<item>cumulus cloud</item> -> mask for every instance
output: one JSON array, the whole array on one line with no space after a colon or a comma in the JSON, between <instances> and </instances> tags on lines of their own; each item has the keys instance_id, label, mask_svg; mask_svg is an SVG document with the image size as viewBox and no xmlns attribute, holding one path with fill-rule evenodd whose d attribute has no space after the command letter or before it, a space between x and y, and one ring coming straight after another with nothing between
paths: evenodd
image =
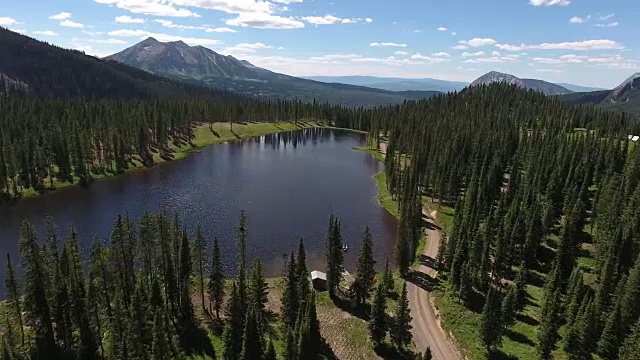
<instances>
[{"instance_id":1,"label":"cumulus cloud","mask_svg":"<svg viewBox=\"0 0 640 360\"><path fill-rule=\"evenodd\" d=\"M222 27L218 28L206 28L205 30L206 32L223 33L233 33L237 32L236 30L229 28L225 27Z\"/></svg>"},{"instance_id":2,"label":"cumulus cloud","mask_svg":"<svg viewBox=\"0 0 640 360\"><path fill-rule=\"evenodd\" d=\"M530 4L534 6L551 6L555 5L562 6L566 6L570 4L570 0L530 0Z\"/></svg>"},{"instance_id":3,"label":"cumulus cloud","mask_svg":"<svg viewBox=\"0 0 640 360\"><path fill-rule=\"evenodd\" d=\"M465 63L499 63L514 62L519 61L515 58L511 57L503 57L493 56L491 57L483 58L471 59L463 61Z\"/></svg>"},{"instance_id":4,"label":"cumulus cloud","mask_svg":"<svg viewBox=\"0 0 640 360\"><path fill-rule=\"evenodd\" d=\"M66 27L77 28L84 28L84 25L80 23L75 22L70 20L65 20L60 22L60 26Z\"/></svg>"},{"instance_id":5,"label":"cumulus cloud","mask_svg":"<svg viewBox=\"0 0 640 360\"><path fill-rule=\"evenodd\" d=\"M65 20L71 18L72 14L68 12L61 12L61 13L54 15L50 16L49 19L56 20Z\"/></svg>"},{"instance_id":6,"label":"cumulus cloud","mask_svg":"<svg viewBox=\"0 0 640 360\"><path fill-rule=\"evenodd\" d=\"M579 24L577 23L582 23L586 22L586 19L581 17L579 17L575 16L577 17L572 17L569 21L570 23Z\"/></svg>"},{"instance_id":7,"label":"cumulus cloud","mask_svg":"<svg viewBox=\"0 0 640 360\"><path fill-rule=\"evenodd\" d=\"M451 35L454 36L458 34L456 32L452 32Z\"/></svg>"},{"instance_id":8,"label":"cumulus cloud","mask_svg":"<svg viewBox=\"0 0 640 360\"><path fill-rule=\"evenodd\" d=\"M624 49L624 46L616 41L603 39L604 40L589 40L578 42L547 43L532 45L520 44L522 45L498 44L494 45L499 49L507 51L538 50L576 50L580 51L599 50L615 50Z\"/></svg>"},{"instance_id":9,"label":"cumulus cloud","mask_svg":"<svg viewBox=\"0 0 640 360\"><path fill-rule=\"evenodd\" d=\"M466 44L472 47L478 47L490 45L493 45L497 43L496 40L489 38L476 38L466 41L460 41L461 44Z\"/></svg>"},{"instance_id":10,"label":"cumulus cloud","mask_svg":"<svg viewBox=\"0 0 640 360\"><path fill-rule=\"evenodd\" d=\"M9 28L9 30L20 34L24 34L28 32L25 29L21 29Z\"/></svg>"},{"instance_id":11,"label":"cumulus cloud","mask_svg":"<svg viewBox=\"0 0 640 360\"><path fill-rule=\"evenodd\" d=\"M372 23L373 21L373 19L369 18L365 18L365 21L368 23Z\"/></svg>"},{"instance_id":12,"label":"cumulus cloud","mask_svg":"<svg viewBox=\"0 0 640 360\"><path fill-rule=\"evenodd\" d=\"M441 31L445 31L449 30L445 27L441 27L443 26L440 27L436 30Z\"/></svg>"},{"instance_id":13,"label":"cumulus cloud","mask_svg":"<svg viewBox=\"0 0 640 360\"><path fill-rule=\"evenodd\" d=\"M493 51L492 54L492 56L501 56L501 54L499 52L495 51Z\"/></svg>"},{"instance_id":14,"label":"cumulus cloud","mask_svg":"<svg viewBox=\"0 0 640 360\"><path fill-rule=\"evenodd\" d=\"M114 5L118 8L129 11L133 13L144 14L156 16L183 17L199 17L199 15L187 9L174 7L174 4L181 5L176 1L169 2L162 0L94 0L96 3Z\"/></svg>"},{"instance_id":15,"label":"cumulus cloud","mask_svg":"<svg viewBox=\"0 0 640 360\"><path fill-rule=\"evenodd\" d=\"M126 16L117 16L114 20L118 23L132 23L141 24L145 22L145 19L139 18L135 18L128 16L124 15Z\"/></svg>"},{"instance_id":16,"label":"cumulus cloud","mask_svg":"<svg viewBox=\"0 0 640 360\"><path fill-rule=\"evenodd\" d=\"M439 57L434 57L424 56L419 53L417 53L411 56L412 61L413 60L417 60L422 61L428 63L438 63L447 62L451 60L445 58Z\"/></svg>"},{"instance_id":17,"label":"cumulus cloud","mask_svg":"<svg viewBox=\"0 0 640 360\"><path fill-rule=\"evenodd\" d=\"M348 60L362 58L362 56L361 55L353 54L328 54L326 55L310 57L309 60L325 61L344 60Z\"/></svg>"},{"instance_id":18,"label":"cumulus cloud","mask_svg":"<svg viewBox=\"0 0 640 360\"><path fill-rule=\"evenodd\" d=\"M235 18L226 21L226 24L231 26L246 27L269 29L291 29L304 28L304 23L294 19L295 18L287 18L265 13L241 13Z\"/></svg>"},{"instance_id":19,"label":"cumulus cloud","mask_svg":"<svg viewBox=\"0 0 640 360\"><path fill-rule=\"evenodd\" d=\"M257 50L264 49L269 49L272 47L259 42L254 44L247 43L243 43L230 47L228 47L221 51L221 52L225 54L246 53L253 53Z\"/></svg>"},{"instance_id":20,"label":"cumulus cloud","mask_svg":"<svg viewBox=\"0 0 640 360\"><path fill-rule=\"evenodd\" d=\"M545 64L581 64L585 63L598 64L603 64L620 63L625 61L625 58L619 55L593 57L581 55L569 54L555 58L535 57L532 61Z\"/></svg>"},{"instance_id":21,"label":"cumulus cloud","mask_svg":"<svg viewBox=\"0 0 640 360\"><path fill-rule=\"evenodd\" d=\"M394 52L394 55L399 56L404 56L408 55L408 53L404 51L398 51Z\"/></svg>"},{"instance_id":22,"label":"cumulus cloud","mask_svg":"<svg viewBox=\"0 0 640 360\"><path fill-rule=\"evenodd\" d=\"M437 53L432 53L431 56L436 57L450 57L450 54L449 54L445 52L435 52Z\"/></svg>"},{"instance_id":23,"label":"cumulus cloud","mask_svg":"<svg viewBox=\"0 0 640 360\"><path fill-rule=\"evenodd\" d=\"M8 26L13 25L20 24L19 22L12 18L6 17L0 17L0 25L3 26Z\"/></svg>"},{"instance_id":24,"label":"cumulus cloud","mask_svg":"<svg viewBox=\"0 0 640 360\"><path fill-rule=\"evenodd\" d=\"M341 18L328 14L324 16L311 16L301 17L302 20L311 24L318 25L328 25L338 23L347 24L351 23L355 23L363 20L359 18Z\"/></svg>"},{"instance_id":25,"label":"cumulus cloud","mask_svg":"<svg viewBox=\"0 0 640 360\"><path fill-rule=\"evenodd\" d=\"M484 51L480 51L478 52L472 53L466 52L462 53L461 56L466 57L475 57L484 56Z\"/></svg>"},{"instance_id":26,"label":"cumulus cloud","mask_svg":"<svg viewBox=\"0 0 640 360\"><path fill-rule=\"evenodd\" d=\"M607 15L601 16L600 16L599 20L605 21L610 19L614 17L616 15L612 13Z\"/></svg>"},{"instance_id":27,"label":"cumulus cloud","mask_svg":"<svg viewBox=\"0 0 640 360\"><path fill-rule=\"evenodd\" d=\"M274 2L286 4L297 3L301 3L304 1L302 0L273 0Z\"/></svg>"},{"instance_id":28,"label":"cumulus cloud","mask_svg":"<svg viewBox=\"0 0 640 360\"><path fill-rule=\"evenodd\" d=\"M464 45L459 45L452 47L452 49L457 50L464 50L468 49L468 47Z\"/></svg>"},{"instance_id":29,"label":"cumulus cloud","mask_svg":"<svg viewBox=\"0 0 640 360\"><path fill-rule=\"evenodd\" d=\"M171 0L171 3L180 6L196 7L205 9L222 11L228 13L234 14L251 13L262 13L271 14L277 9L270 1L252 0ZM300 1L277 1L284 4L288 4L292 2L302 2Z\"/></svg>"},{"instance_id":30,"label":"cumulus cloud","mask_svg":"<svg viewBox=\"0 0 640 360\"><path fill-rule=\"evenodd\" d=\"M52 31L48 30L44 31L34 31L33 34L47 36L58 36L58 34Z\"/></svg>"},{"instance_id":31,"label":"cumulus cloud","mask_svg":"<svg viewBox=\"0 0 640 360\"><path fill-rule=\"evenodd\" d=\"M104 34L103 32L97 32L87 31L83 30L82 33L86 34L93 37L94 36L96 36Z\"/></svg>"},{"instance_id":32,"label":"cumulus cloud","mask_svg":"<svg viewBox=\"0 0 640 360\"><path fill-rule=\"evenodd\" d=\"M156 39L163 42L178 41L183 41L186 43L194 45L216 45L221 43L221 40L202 38L197 38L177 36L159 33L154 33L143 30L136 30L122 29L108 32L108 36L119 37L133 37L138 38L142 40L149 37L157 38Z\"/></svg>"},{"instance_id":33,"label":"cumulus cloud","mask_svg":"<svg viewBox=\"0 0 640 360\"><path fill-rule=\"evenodd\" d=\"M369 45L372 47L407 47L407 45L403 43L399 43L383 42L381 43L377 42L373 42Z\"/></svg>"},{"instance_id":34,"label":"cumulus cloud","mask_svg":"<svg viewBox=\"0 0 640 360\"><path fill-rule=\"evenodd\" d=\"M597 24L594 26L598 27L605 28L615 27L619 25L619 23L617 22L610 22L612 23L602 24Z\"/></svg>"}]
</instances>

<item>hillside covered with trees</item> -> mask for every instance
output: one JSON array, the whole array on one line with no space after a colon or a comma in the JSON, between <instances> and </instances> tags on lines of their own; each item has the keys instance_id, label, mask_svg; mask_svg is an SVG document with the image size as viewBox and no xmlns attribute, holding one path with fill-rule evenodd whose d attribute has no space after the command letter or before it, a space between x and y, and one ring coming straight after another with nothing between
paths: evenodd
<instances>
[{"instance_id":1,"label":"hillside covered with trees","mask_svg":"<svg viewBox=\"0 0 640 360\"><path fill-rule=\"evenodd\" d=\"M471 88L457 94L425 101L408 103L398 108L382 110L387 116L377 116L371 126L373 137L383 133L388 140L386 163L387 185L400 202L401 218L396 250L396 264L406 274L420 235L422 198L432 199L438 204L455 208L454 224L436 259L445 274L443 290L479 316L478 339L490 359L504 353L500 343L517 319L525 319L535 330L535 338L526 338L532 351L526 358L552 359L566 353L570 359L590 359L594 353L605 359L637 359L640 353L640 227L640 149L628 137L632 129L625 114L608 112L590 107L575 107L530 91L526 92L504 84ZM534 286L542 288L535 319L522 311L534 300L528 290Z\"/></svg>"}]
</instances>

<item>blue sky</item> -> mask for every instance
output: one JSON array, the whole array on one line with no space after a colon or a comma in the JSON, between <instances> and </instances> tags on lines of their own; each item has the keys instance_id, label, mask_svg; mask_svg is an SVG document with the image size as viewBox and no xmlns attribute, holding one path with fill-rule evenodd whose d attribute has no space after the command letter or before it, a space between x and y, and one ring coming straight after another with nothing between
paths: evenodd
<instances>
[{"instance_id":1,"label":"blue sky","mask_svg":"<svg viewBox=\"0 0 640 360\"><path fill-rule=\"evenodd\" d=\"M191 45L202 45L272 70L297 76L328 75L362 75L404 77L430 77L448 80L470 81L491 70L507 72L520 77L611 88L640 70L640 26L637 21L640 10L640 0L400 0L392 1L370 0L191 0L3 0L0 16L0 25L66 48L75 48L99 57L117 52L149 36L165 41L182 40Z\"/></svg>"}]
</instances>

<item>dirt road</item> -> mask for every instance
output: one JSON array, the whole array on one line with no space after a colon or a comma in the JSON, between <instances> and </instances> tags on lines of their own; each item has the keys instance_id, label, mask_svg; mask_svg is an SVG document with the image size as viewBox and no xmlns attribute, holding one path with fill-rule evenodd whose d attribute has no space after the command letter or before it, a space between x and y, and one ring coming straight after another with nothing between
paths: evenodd
<instances>
[{"instance_id":1,"label":"dirt road","mask_svg":"<svg viewBox=\"0 0 640 360\"><path fill-rule=\"evenodd\" d=\"M407 287L411 313L413 338L419 350L423 351L429 346L435 360L462 359L456 347L447 337L440 324L440 320L430 302L431 292L435 283L437 272L434 265L441 237L440 230L433 220L437 215L436 211L429 213L423 210L423 214L426 218L427 242L419 263L408 278Z\"/></svg>"}]
</instances>

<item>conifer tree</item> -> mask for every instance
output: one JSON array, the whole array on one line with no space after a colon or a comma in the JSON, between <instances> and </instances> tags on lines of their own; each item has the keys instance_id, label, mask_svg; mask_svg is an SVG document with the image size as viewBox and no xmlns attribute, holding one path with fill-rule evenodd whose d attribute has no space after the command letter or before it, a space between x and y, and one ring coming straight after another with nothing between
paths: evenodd
<instances>
[{"instance_id":1,"label":"conifer tree","mask_svg":"<svg viewBox=\"0 0 640 360\"><path fill-rule=\"evenodd\" d=\"M432 360L433 356L432 357L432 352L430 348L431 347L427 347L422 358L422 360Z\"/></svg>"},{"instance_id":2,"label":"conifer tree","mask_svg":"<svg viewBox=\"0 0 640 360\"><path fill-rule=\"evenodd\" d=\"M387 331L386 312L386 302L384 285L381 281L376 287L375 295L374 297L371 317L369 321L369 328L372 340L374 344L378 345L383 343Z\"/></svg>"},{"instance_id":3,"label":"conifer tree","mask_svg":"<svg viewBox=\"0 0 640 360\"><path fill-rule=\"evenodd\" d=\"M551 354L555 346L555 344L558 338L559 318L559 304L560 292L559 289L548 295L542 310L542 316L541 323L538 329L538 341L539 341L537 349L541 359L546 360L551 358Z\"/></svg>"},{"instance_id":4,"label":"conifer tree","mask_svg":"<svg viewBox=\"0 0 640 360\"><path fill-rule=\"evenodd\" d=\"M243 343L239 360L248 360L261 359L263 352L263 342L260 322L261 322L259 310L255 306L255 304L251 303L249 305L249 311L246 317L246 321L244 326Z\"/></svg>"},{"instance_id":5,"label":"conifer tree","mask_svg":"<svg viewBox=\"0 0 640 360\"><path fill-rule=\"evenodd\" d=\"M389 261L387 257L385 264L385 268L382 281L381 282L386 293L388 294L392 293L395 289L395 285L393 275L389 266Z\"/></svg>"},{"instance_id":6,"label":"conifer tree","mask_svg":"<svg viewBox=\"0 0 640 360\"><path fill-rule=\"evenodd\" d=\"M256 259L254 262L251 270L248 295L248 303L249 305L255 313L256 320L260 331L264 330L267 313L266 315L266 307L268 292L268 285L264 277L262 262L260 259Z\"/></svg>"},{"instance_id":7,"label":"conifer tree","mask_svg":"<svg viewBox=\"0 0 640 360\"><path fill-rule=\"evenodd\" d=\"M5 281L5 288L7 299L7 303L11 310L13 314L12 319L18 319L18 323L20 331L21 337L21 344L24 345L25 341L24 327L23 322L21 306L20 301L20 290L19 285L15 276L15 272L13 267L9 253L7 253L7 265Z\"/></svg>"},{"instance_id":8,"label":"conifer tree","mask_svg":"<svg viewBox=\"0 0 640 360\"><path fill-rule=\"evenodd\" d=\"M242 307L241 316L244 316L248 304L246 284L246 250L247 230L246 217L244 211L241 210L239 224L236 233L236 240L238 248L239 256L238 290L239 304ZM242 323L244 323L244 318L242 318Z\"/></svg>"},{"instance_id":9,"label":"conifer tree","mask_svg":"<svg viewBox=\"0 0 640 360\"><path fill-rule=\"evenodd\" d=\"M217 237L214 238L214 242L212 258L212 262L207 290L209 299L209 308L210 312L212 303L215 310L216 317L220 318L219 314L225 293L224 286L224 276L221 258L221 251Z\"/></svg>"},{"instance_id":10,"label":"conifer tree","mask_svg":"<svg viewBox=\"0 0 640 360\"><path fill-rule=\"evenodd\" d=\"M634 360L640 358L640 322L639 320L633 328L631 333L625 340L623 344L620 348L620 351L618 357L619 360Z\"/></svg>"},{"instance_id":11,"label":"conifer tree","mask_svg":"<svg viewBox=\"0 0 640 360\"><path fill-rule=\"evenodd\" d=\"M293 329L298 315L298 309L300 301L298 281L299 281L296 264L292 251L288 264L284 291L281 300L282 306L281 311L285 325L288 329Z\"/></svg>"},{"instance_id":12,"label":"conifer tree","mask_svg":"<svg viewBox=\"0 0 640 360\"><path fill-rule=\"evenodd\" d=\"M369 294L373 287L375 274L375 261L373 257L373 242L371 232L367 226L363 235L362 239L360 252L358 256L356 268L357 270L355 281L358 284L357 289L358 289L357 298L359 304L364 306Z\"/></svg>"},{"instance_id":13,"label":"conifer tree","mask_svg":"<svg viewBox=\"0 0 640 360\"><path fill-rule=\"evenodd\" d=\"M326 236L326 247L325 254L327 266L327 278L328 288L330 296L335 296L341 277L343 258L343 253L341 236L340 231L340 224L338 219L331 215Z\"/></svg>"},{"instance_id":14,"label":"conifer tree","mask_svg":"<svg viewBox=\"0 0 640 360\"><path fill-rule=\"evenodd\" d=\"M223 360L238 360L242 351L244 326L242 312L243 311L235 281L232 286L232 289L229 300L226 306L226 311L225 315L227 320L224 331L223 336L224 349L223 356Z\"/></svg>"},{"instance_id":15,"label":"conifer tree","mask_svg":"<svg viewBox=\"0 0 640 360\"><path fill-rule=\"evenodd\" d=\"M180 262L179 273L180 287L179 285L180 293L180 309L181 319L183 322L183 326L193 323L193 310L190 293L189 284L193 265L191 257L191 247L185 230L184 229L180 249Z\"/></svg>"},{"instance_id":16,"label":"conifer tree","mask_svg":"<svg viewBox=\"0 0 640 360\"><path fill-rule=\"evenodd\" d=\"M400 298L398 302L398 308L394 318L392 328L390 333L392 342L397 348L404 348L410 344L412 340L412 335L411 331L412 327L410 323L412 319L410 313L409 304L407 296L407 291L406 282L404 282Z\"/></svg>"},{"instance_id":17,"label":"conifer tree","mask_svg":"<svg viewBox=\"0 0 640 360\"><path fill-rule=\"evenodd\" d=\"M503 317L501 313L501 305L500 292L492 286L490 286L483 309L480 327L480 337L487 353L492 354L496 347L500 345L503 333L504 325L502 322Z\"/></svg>"},{"instance_id":18,"label":"conifer tree","mask_svg":"<svg viewBox=\"0 0 640 360\"><path fill-rule=\"evenodd\" d=\"M304 239L300 238L297 254L297 258L295 263L298 280L298 296L302 299L306 299L311 291L310 286L309 276L308 269L306 263L306 253L303 240Z\"/></svg>"},{"instance_id":19,"label":"conifer tree","mask_svg":"<svg viewBox=\"0 0 640 360\"><path fill-rule=\"evenodd\" d=\"M155 314L153 325L153 338L151 354L151 360L168 360L172 359L171 355L170 346L168 341L166 332L164 315L162 314L162 310L158 309Z\"/></svg>"},{"instance_id":20,"label":"conifer tree","mask_svg":"<svg viewBox=\"0 0 640 360\"><path fill-rule=\"evenodd\" d=\"M275 350L273 343L274 342L270 339L267 345L267 349L263 357L263 360L277 360L277 358Z\"/></svg>"},{"instance_id":21,"label":"conifer tree","mask_svg":"<svg viewBox=\"0 0 640 360\"><path fill-rule=\"evenodd\" d=\"M201 301L202 309L205 310L205 294L204 277L206 258L207 249L206 242L199 226L197 226L196 234L193 245L193 259L195 260L197 272L199 283L199 289L201 296Z\"/></svg>"}]
</instances>

